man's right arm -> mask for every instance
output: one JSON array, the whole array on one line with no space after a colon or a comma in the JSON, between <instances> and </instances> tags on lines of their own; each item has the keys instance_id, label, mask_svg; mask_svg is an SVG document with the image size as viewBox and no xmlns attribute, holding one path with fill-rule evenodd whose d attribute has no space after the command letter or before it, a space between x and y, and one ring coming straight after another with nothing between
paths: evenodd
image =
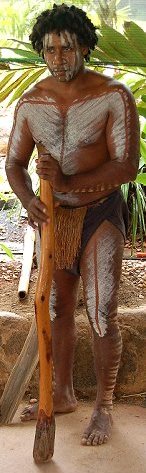
<instances>
[{"instance_id":1,"label":"man's right arm","mask_svg":"<svg viewBox=\"0 0 146 473\"><path fill-rule=\"evenodd\" d=\"M6 163L6 172L9 183L14 192L20 200L22 204L26 209L28 213L29 223L33 225L34 222L41 223L47 221L47 210L44 205L35 195L32 188L32 182L27 170L30 158L34 148L35 144L31 133L29 129L23 108L23 102L20 101L17 106L15 112L13 125L8 145L8 149Z\"/></svg>"}]
</instances>

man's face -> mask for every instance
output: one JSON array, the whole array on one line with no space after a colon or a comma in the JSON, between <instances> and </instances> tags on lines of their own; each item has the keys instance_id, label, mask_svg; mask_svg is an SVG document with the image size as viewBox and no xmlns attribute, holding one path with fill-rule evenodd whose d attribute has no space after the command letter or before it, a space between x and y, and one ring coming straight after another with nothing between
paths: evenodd
<instances>
[{"instance_id":1,"label":"man's face","mask_svg":"<svg viewBox=\"0 0 146 473\"><path fill-rule=\"evenodd\" d=\"M64 31L59 34L53 32L45 35L43 42L44 59L51 73L58 81L63 82L67 82L71 80L76 76L79 71L83 66L84 61L84 57L83 52L87 48L83 48L78 44L77 39L75 34L71 35L68 31Z\"/></svg>"}]
</instances>

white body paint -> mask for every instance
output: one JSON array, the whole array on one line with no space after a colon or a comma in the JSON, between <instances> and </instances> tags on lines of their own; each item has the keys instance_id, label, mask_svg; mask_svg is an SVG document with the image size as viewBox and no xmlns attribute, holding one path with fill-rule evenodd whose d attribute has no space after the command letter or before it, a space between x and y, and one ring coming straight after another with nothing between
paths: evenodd
<instances>
[{"instance_id":1,"label":"white body paint","mask_svg":"<svg viewBox=\"0 0 146 473\"><path fill-rule=\"evenodd\" d=\"M81 151L94 143L98 143L107 123L109 111L113 114L113 126L111 126L111 134L114 147L114 153L111 159L115 159L119 161L125 161L129 154L129 149L131 136L129 131L130 127L130 113L127 106L127 95L122 88L96 97L87 96L81 101L75 100L70 107L62 112L55 101L47 96L44 98L40 97L22 98L19 102L16 111L16 115L11 136L11 144L9 152L10 156L15 157L19 154L19 148L21 148L21 138L23 138L23 127L24 121L26 121L30 132L36 145L40 142L45 148L59 163L64 174L72 175L78 173L84 166L84 153ZM72 193L64 194L57 192L57 197L63 197L67 204L75 204L80 200L80 196ZM80 151L80 159L77 157Z\"/></svg>"},{"instance_id":2,"label":"white body paint","mask_svg":"<svg viewBox=\"0 0 146 473\"><path fill-rule=\"evenodd\" d=\"M107 321L101 315L98 311L98 307L97 306L98 302L98 298L97 296L98 292L97 279L97 254L92 253L88 259L87 269L88 273L88 282L87 282L85 295L86 299L86 303L88 314L89 317L92 323L93 327L95 331L98 335L102 337L106 334L107 325Z\"/></svg>"},{"instance_id":3,"label":"white body paint","mask_svg":"<svg viewBox=\"0 0 146 473\"><path fill-rule=\"evenodd\" d=\"M45 50L47 47L52 45L52 37L51 33L49 34L46 33L43 40L43 46Z\"/></svg>"},{"instance_id":4,"label":"white body paint","mask_svg":"<svg viewBox=\"0 0 146 473\"><path fill-rule=\"evenodd\" d=\"M47 65L51 73L57 80L61 81L65 81L67 82L73 79L77 74L82 65L83 61L83 56L79 47L77 40L77 36L74 34L71 35L67 30L63 31L58 34L62 48L62 53L61 58L59 54L59 63L58 60L58 52L54 50L53 36L51 33L45 34L43 42L44 52L44 57ZM62 47L66 47L70 46L72 50L72 61L70 62L67 57ZM64 71L65 75L64 77L60 74L60 70ZM52 54L49 54L49 50L52 46Z\"/></svg>"},{"instance_id":5,"label":"white body paint","mask_svg":"<svg viewBox=\"0 0 146 473\"><path fill-rule=\"evenodd\" d=\"M117 308L117 294L123 250L124 246L124 239L118 228L113 232L113 225L109 221L107 229L107 223L103 222L103 227L99 239L99 233L98 228L92 236L85 250L84 263L82 258L81 271L83 279L83 284L85 297L85 301L89 317L96 333L101 337L105 336L108 330L108 325L111 319L113 323L117 323L115 319ZM102 225L101 223L100 230Z\"/></svg>"}]
</instances>

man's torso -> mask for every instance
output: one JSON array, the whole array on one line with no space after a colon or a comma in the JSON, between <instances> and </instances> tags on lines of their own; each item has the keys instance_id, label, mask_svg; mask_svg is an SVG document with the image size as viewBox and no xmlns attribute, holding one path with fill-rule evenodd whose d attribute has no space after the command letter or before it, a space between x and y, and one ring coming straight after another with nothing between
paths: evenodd
<instances>
[{"instance_id":1,"label":"man's torso","mask_svg":"<svg viewBox=\"0 0 146 473\"><path fill-rule=\"evenodd\" d=\"M101 164L111 159L107 145L106 127L110 110L116 118L116 109L118 114L120 109L124 117L124 112L123 97L119 94L119 84L117 90L111 79L100 75L95 76L89 73L86 85L75 94L62 97L56 90L47 90L47 83L49 87L49 79L39 84L21 99L19 103L19 126L21 129L21 121L26 120L33 139L39 151L43 149L50 154L57 160L61 167L63 173L68 175L88 172L95 169ZM57 195L65 202L72 205L81 205L97 199L96 193L86 195L78 193L78 195L67 195L69 196Z\"/></svg>"}]
</instances>

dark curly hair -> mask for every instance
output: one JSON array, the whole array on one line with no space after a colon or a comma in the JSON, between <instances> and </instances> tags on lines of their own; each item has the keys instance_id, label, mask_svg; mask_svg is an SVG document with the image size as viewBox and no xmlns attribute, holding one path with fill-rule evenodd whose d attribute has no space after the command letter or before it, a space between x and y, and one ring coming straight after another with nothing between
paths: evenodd
<instances>
[{"instance_id":1,"label":"dark curly hair","mask_svg":"<svg viewBox=\"0 0 146 473\"><path fill-rule=\"evenodd\" d=\"M88 53L85 57L86 61L89 61L91 50L94 50L98 40L96 33L96 28L83 10L78 8L73 5L70 7L63 3L62 5L58 5L54 4L52 9L43 11L37 18L32 30L32 32L29 38L32 44L34 50L43 55L43 39L46 33L54 31L58 34L63 31L66 30L71 34L75 33L77 37L78 43L82 46L86 46L89 48Z\"/></svg>"}]
</instances>

